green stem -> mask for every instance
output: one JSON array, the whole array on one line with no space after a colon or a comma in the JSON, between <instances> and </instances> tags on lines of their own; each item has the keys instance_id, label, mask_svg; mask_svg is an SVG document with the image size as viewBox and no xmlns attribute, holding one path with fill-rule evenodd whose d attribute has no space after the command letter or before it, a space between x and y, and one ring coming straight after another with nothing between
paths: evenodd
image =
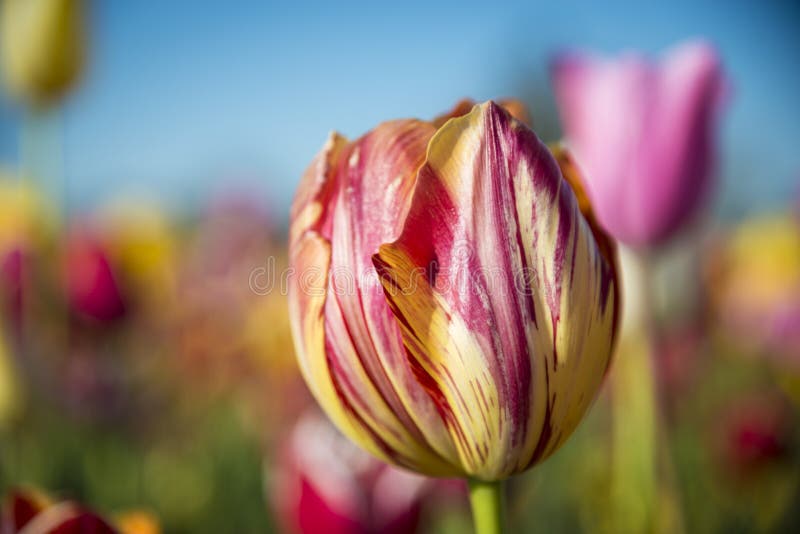
<instances>
[{"instance_id":1,"label":"green stem","mask_svg":"<svg viewBox=\"0 0 800 534\"><path fill-rule=\"evenodd\" d=\"M661 334L654 309L654 283L652 272L655 266L654 259L644 252L634 253L629 251L625 277L627 294L620 341L612 379L613 441L613 473L612 500L614 504L615 532L684 532L683 523L667 438L656 374L658 342Z\"/></svg>"},{"instance_id":2,"label":"green stem","mask_svg":"<svg viewBox=\"0 0 800 534\"><path fill-rule=\"evenodd\" d=\"M486 482L470 478L469 483L470 500L476 534L501 534L505 529L504 497L503 482Z\"/></svg>"}]
</instances>

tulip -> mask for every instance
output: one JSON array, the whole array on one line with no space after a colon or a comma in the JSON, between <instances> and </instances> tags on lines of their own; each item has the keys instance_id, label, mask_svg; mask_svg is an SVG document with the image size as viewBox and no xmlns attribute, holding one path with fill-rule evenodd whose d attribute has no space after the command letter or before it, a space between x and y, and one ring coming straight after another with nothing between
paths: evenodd
<instances>
[{"instance_id":1,"label":"tulip","mask_svg":"<svg viewBox=\"0 0 800 534\"><path fill-rule=\"evenodd\" d=\"M62 97L77 80L83 63L84 47L84 33L81 0L3 0L0 15L0 41L2 65L5 82L10 92L29 103L39 106L51 103Z\"/></svg>"},{"instance_id":2,"label":"tulip","mask_svg":"<svg viewBox=\"0 0 800 534\"><path fill-rule=\"evenodd\" d=\"M23 289L23 270L26 259L21 248L15 248L11 250L0 252L0 295L3 299L0 303L0 317L6 315L13 331L19 330L22 319Z\"/></svg>"},{"instance_id":3,"label":"tulip","mask_svg":"<svg viewBox=\"0 0 800 534\"><path fill-rule=\"evenodd\" d=\"M36 259L47 246L53 230L52 207L36 190L18 176L4 173L0 168L0 319L7 323L7 336L17 339L21 333L24 311L24 294L32 289L30 279L33 265Z\"/></svg>"},{"instance_id":4,"label":"tulip","mask_svg":"<svg viewBox=\"0 0 800 534\"><path fill-rule=\"evenodd\" d=\"M273 481L271 494L280 520L286 532L306 533L327 532L331 534L408 534L418 530L423 500L432 484L429 479L403 471L378 461L354 446L322 417L315 413L308 413L302 417L291 433Z\"/></svg>"},{"instance_id":5,"label":"tulip","mask_svg":"<svg viewBox=\"0 0 800 534\"><path fill-rule=\"evenodd\" d=\"M37 492L26 490L9 491L4 503L2 518L0 529L4 534L47 534L51 533L68 534L113 534L118 531L96 514L75 503L67 501L55 503L51 502L49 498Z\"/></svg>"},{"instance_id":6,"label":"tulip","mask_svg":"<svg viewBox=\"0 0 800 534\"><path fill-rule=\"evenodd\" d=\"M158 519L152 514L146 511L140 510L133 510L116 515L114 521L115 525L122 534L160 534L161 528Z\"/></svg>"},{"instance_id":7,"label":"tulip","mask_svg":"<svg viewBox=\"0 0 800 534\"><path fill-rule=\"evenodd\" d=\"M15 363L12 359L6 344L7 344L6 337L3 330L2 323L0 323L0 430L4 430L7 423L17 415L20 402L20 392L19 381L15 367Z\"/></svg>"},{"instance_id":8,"label":"tulip","mask_svg":"<svg viewBox=\"0 0 800 534\"><path fill-rule=\"evenodd\" d=\"M790 214L773 213L750 218L733 230L718 250L709 271L713 299L723 325L739 346L763 351L776 356L790 367L800 370L800 301L800 222Z\"/></svg>"},{"instance_id":9,"label":"tulip","mask_svg":"<svg viewBox=\"0 0 800 534\"><path fill-rule=\"evenodd\" d=\"M121 318L127 311L122 291L107 254L99 241L89 236L74 235L68 242L66 253L66 287L70 309L80 316L101 322L109 322Z\"/></svg>"},{"instance_id":10,"label":"tulip","mask_svg":"<svg viewBox=\"0 0 800 534\"><path fill-rule=\"evenodd\" d=\"M602 225L618 240L633 247L651 247L667 240L694 218L708 195L714 163L714 122L723 83L720 61L712 47L699 41L677 46L657 65L634 53L612 60L576 54L562 55L555 60L552 70L553 85L568 144L587 179L587 188Z\"/></svg>"},{"instance_id":11,"label":"tulip","mask_svg":"<svg viewBox=\"0 0 800 534\"><path fill-rule=\"evenodd\" d=\"M523 471L551 455L574 430L597 392L609 363L616 326L617 301L613 246L591 217L585 195L573 192L558 164L573 181L577 175L565 154L559 153L559 162L529 128L491 101L440 125L417 120L387 121L352 143L334 132L303 178L291 211L290 262L294 274L289 287L290 316L301 370L313 395L342 432L381 460L428 475L468 477L478 495L482 486Z\"/></svg>"},{"instance_id":12,"label":"tulip","mask_svg":"<svg viewBox=\"0 0 800 534\"><path fill-rule=\"evenodd\" d=\"M731 479L751 483L753 478L791 459L791 452L796 443L791 406L783 396L775 392L767 390L748 393L728 402L716 417L718 422L711 427L714 432L714 445L720 465Z\"/></svg>"},{"instance_id":13,"label":"tulip","mask_svg":"<svg viewBox=\"0 0 800 534\"><path fill-rule=\"evenodd\" d=\"M163 316L173 309L177 282L178 244L176 229L165 213L151 203L140 200L121 200L110 202L98 216L98 224L102 226L105 246L110 259L125 276L126 286L144 313Z\"/></svg>"}]
</instances>

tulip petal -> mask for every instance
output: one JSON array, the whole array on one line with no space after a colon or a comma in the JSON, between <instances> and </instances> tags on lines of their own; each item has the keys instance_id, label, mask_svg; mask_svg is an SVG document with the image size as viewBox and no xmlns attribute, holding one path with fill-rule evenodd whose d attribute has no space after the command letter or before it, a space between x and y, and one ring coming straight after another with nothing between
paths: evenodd
<instances>
[{"instance_id":1,"label":"tulip petal","mask_svg":"<svg viewBox=\"0 0 800 534\"><path fill-rule=\"evenodd\" d=\"M18 532L37 515L51 504L50 500L44 495L31 490L13 490L6 496L4 506L2 517L0 521L0 531Z\"/></svg>"},{"instance_id":2,"label":"tulip petal","mask_svg":"<svg viewBox=\"0 0 800 534\"><path fill-rule=\"evenodd\" d=\"M341 151L329 145L312 165L296 202L298 216L292 230L292 262L297 274L290 296L293 316L314 324L294 325L301 366L315 396L343 432L382 459L430 474L452 475L460 472L443 458L452 453L452 447L433 403L418 386L404 356L399 330L387 305L370 259L380 244L397 236L406 212L416 173L423 160L425 148L435 130L430 124L418 121L395 121L380 126ZM304 272L324 273L311 297Z\"/></svg>"},{"instance_id":3,"label":"tulip petal","mask_svg":"<svg viewBox=\"0 0 800 534\"><path fill-rule=\"evenodd\" d=\"M291 210L290 244L296 242L306 232L312 230L317 232L326 238L330 237L329 219L330 219L328 207L334 192L335 182L333 176L339 156L347 144L347 140L336 132L332 132L321 151L314 159L302 179L297 191Z\"/></svg>"},{"instance_id":4,"label":"tulip petal","mask_svg":"<svg viewBox=\"0 0 800 534\"><path fill-rule=\"evenodd\" d=\"M534 126L531 117L526 105L519 100L515 99L502 99L497 104L504 109L513 117L530 127ZM462 99L449 111L436 117L432 122L435 127L439 128L445 124L448 120L468 114L477 103L471 99Z\"/></svg>"},{"instance_id":5,"label":"tulip petal","mask_svg":"<svg viewBox=\"0 0 800 534\"><path fill-rule=\"evenodd\" d=\"M492 481L513 474L548 456L573 431L592 399L584 393L596 391L607 367L616 304L614 274L551 155L531 131L491 101L447 122L430 141L426 164L420 169L412 203L400 238L381 247L373 259L388 301L401 328L404 343L416 375L438 408L456 446L460 460L470 475Z\"/></svg>"},{"instance_id":6,"label":"tulip petal","mask_svg":"<svg viewBox=\"0 0 800 534\"><path fill-rule=\"evenodd\" d=\"M290 280L288 300L290 316L294 318L291 325L301 371L315 399L339 399L339 394L333 381L325 349L326 345L323 312L327 295L328 275L331 254L329 238L330 227L328 206L335 191L334 171L340 154L348 142L334 132L302 178L292 209L292 225L290 229L290 252L294 273ZM350 435L360 435L361 425L343 403L338 402L323 403L329 416L337 426ZM385 458L381 445L369 436L363 436L359 441L365 448L378 457Z\"/></svg>"},{"instance_id":7,"label":"tulip petal","mask_svg":"<svg viewBox=\"0 0 800 534\"><path fill-rule=\"evenodd\" d=\"M620 271L618 252L616 243L604 230L598 220L585 187L584 180L581 176L571 154L567 149L560 144L548 146L555 159L564 178L572 189L578 203L579 209L589 225L595 240L600 251L613 271L613 279L618 280ZM612 335L612 343L616 342L616 336L620 319L620 312L619 307L615 307L614 312ZM620 302L619 286L614 284L614 302Z\"/></svg>"}]
</instances>

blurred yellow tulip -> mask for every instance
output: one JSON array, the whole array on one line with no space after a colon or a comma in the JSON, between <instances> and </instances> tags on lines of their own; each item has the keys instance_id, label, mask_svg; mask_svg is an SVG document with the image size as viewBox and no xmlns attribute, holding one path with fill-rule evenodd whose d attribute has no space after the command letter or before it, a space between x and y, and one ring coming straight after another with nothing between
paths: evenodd
<instances>
[{"instance_id":1,"label":"blurred yellow tulip","mask_svg":"<svg viewBox=\"0 0 800 534\"><path fill-rule=\"evenodd\" d=\"M9 172L0 169L0 256L4 252L23 243L29 243L34 242L41 238L53 222L53 211L50 206L29 183L20 180Z\"/></svg>"},{"instance_id":2,"label":"blurred yellow tulip","mask_svg":"<svg viewBox=\"0 0 800 534\"><path fill-rule=\"evenodd\" d=\"M139 510L135 510L119 514L115 517L115 523L121 534L160 534L161 530L157 518L152 514L146 511Z\"/></svg>"},{"instance_id":3,"label":"blurred yellow tulip","mask_svg":"<svg viewBox=\"0 0 800 534\"><path fill-rule=\"evenodd\" d=\"M18 386L18 382L11 357L7 350L4 337L0 327L0 428L2 428L8 420L12 419L17 412L20 400L20 392Z\"/></svg>"},{"instance_id":4,"label":"blurred yellow tulip","mask_svg":"<svg viewBox=\"0 0 800 534\"><path fill-rule=\"evenodd\" d=\"M800 223L791 213L771 213L752 218L739 225L724 242L709 269L712 297L727 333L734 338L739 346L787 355L797 354L800 342L797 326L800 322L800 235ZM795 358L788 358L785 362L794 361L795 367L800 362Z\"/></svg>"},{"instance_id":5,"label":"blurred yellow tulip","mask_svg":"<svg viewBox=\"0 0 800 534\"><path fill-rule=\"evenodd\" d=\"M730 267L729 274L729 289L736 292L751 306L764 306L786 297L788 288L800 287L800 225L791 213L777 213L765 215L746 221L735 231L730 240L727 252Z\"/></svg>"},{"instance_id":6,"label":"blurred yellow tulip","mask_svg":"<svg viewBox=\"0 0 800 534\"><path fill-rule=\"evenodd\" d=\"M81 0L3 0L0 15L0 41L2 66L6 85L12 94L27 103L37 106L50 104L58 100L74 85L80 74L84 60L85 36Z\"/></svg>"},{"instance_id":7,"label":"blurred yellow tulip","mask_svg":"<svg viewBox=\"0 0 800 534\"><path fill-rule=\"evenodd\" d=\"M125 275L128 288L142 304L160 306L171 303L175 293L176 275L176 267L178 259L178 241L172 225L164 213L153 203L144 200L112 202L99 216L107 241L106 245L110 256Z\"/></svg>"}]
</instances>

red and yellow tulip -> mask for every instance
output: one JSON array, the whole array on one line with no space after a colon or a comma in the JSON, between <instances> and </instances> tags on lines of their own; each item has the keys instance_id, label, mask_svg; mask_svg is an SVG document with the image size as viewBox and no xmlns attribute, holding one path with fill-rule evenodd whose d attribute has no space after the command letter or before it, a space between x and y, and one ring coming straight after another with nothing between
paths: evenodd
<instances>
[{"instance_id":1,"label":"red and yellow tulip","mask_svg":"<svg viewBox=\"0 0 800 534\"><path fill-rule=\"evenodd\" d=\"M614 245L594 222L586 200L566 153L553 154L525 124L491 101L466 110L461 106L435 121L401 120L385 122L352 143L334 132L302 178L292 209L290 233L290 314L300 366L311 391L335 424L349 437L381 459L428 475L468 477L486 481L502 480L547 458L570 436L592 402L610 363L618 306Z\"/></svg>"}]
</instances>

